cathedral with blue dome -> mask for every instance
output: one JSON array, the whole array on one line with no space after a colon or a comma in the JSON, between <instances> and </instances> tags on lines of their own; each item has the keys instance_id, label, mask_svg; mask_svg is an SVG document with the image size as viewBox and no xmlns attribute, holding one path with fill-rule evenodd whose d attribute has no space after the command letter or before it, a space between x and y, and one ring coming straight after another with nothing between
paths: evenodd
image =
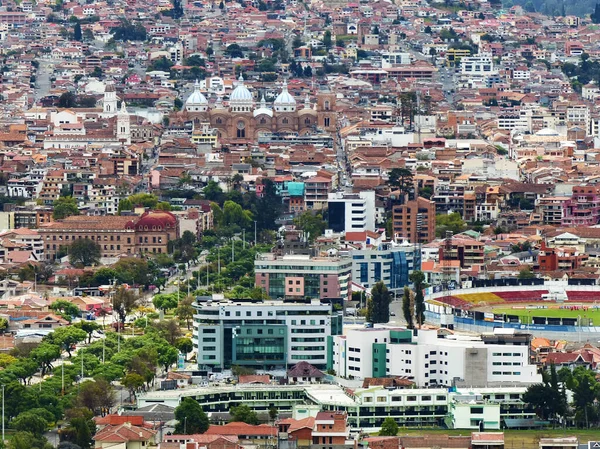
<instances>
[{"instance_id":1,"label":"cathedral with blue dome","mask_svg":"<svg viewBox=\"0 0 600 449\"><path fill-rule=\"evenodd\" d=\"M241 75L226 104L220 97L212 105L200 90L200 86L196 82L193 93L185 100L184 113L197 124L209 123L211 127L217 129L219 140L235 142L256 140L261 134L268 134L275 133L304 135L319 131L334 132L336 128L335 95L329 92L317 93L316 102L312 103L308 94L299 105L294 97L288 90L288 84L284 81L279 94L272 103L266 101L264 95L258 100L244 83L244 79Z\"/></svg>"}]
</instances>

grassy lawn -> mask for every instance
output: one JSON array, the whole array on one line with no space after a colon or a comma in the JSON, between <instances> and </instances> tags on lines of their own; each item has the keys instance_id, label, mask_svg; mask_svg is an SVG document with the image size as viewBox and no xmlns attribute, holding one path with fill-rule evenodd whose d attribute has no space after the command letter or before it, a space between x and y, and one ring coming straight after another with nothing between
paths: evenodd
<instances>
[{"instance_id":1,"label":"grassy lawn","mask_svg":"<svg viewBox=\"0 0 600 449\"><path fill-rule=\"evenodd\" d=\"M586 310L581 309L577 310L561 309L558 308L560 306L553 306L557 308L540 309L515 309L508 307L493 308L493 313L498 314L516 315L525 318L521 321L527 323L530 317L568 318L572 318L577 319L579 315L582 318L591 319L594 325L600 325L600 309L595 309L590 307ZM549 307L553 307L551 304Z\"/></svg>"},{"instance_id":2,"label":"grassy lawn","mask_svg":"<svg viewBox=\"0 0 600 449\"><path fill-rule=\"evenodd\" d=\"M504 431L505 437L505 449L517 449L537 447L539 438L552 437L556 438L566 436L577 436L580 443L586 443L589 441L595 441L600 439L600 433L598 429L566 429L566 431L562 429L545 429L541 430L508 430ZM408 429L400 428L398 435L401 436L409 435L438 434L445 434L453 436L463 435L463 436L472 434L469 430L443 429Z\"/></svg>"}]
</instances>

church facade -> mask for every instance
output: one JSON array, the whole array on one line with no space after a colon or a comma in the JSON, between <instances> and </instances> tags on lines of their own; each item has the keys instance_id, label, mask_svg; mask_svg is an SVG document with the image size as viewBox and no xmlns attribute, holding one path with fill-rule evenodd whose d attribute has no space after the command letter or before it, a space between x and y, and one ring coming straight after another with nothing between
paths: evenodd
<instances>
[{"instance_id":1,"label":"church facade","mask_svg":"<svg viewBox=\"0 0 600 449\"><path fill-rule=\"evenodd\" d=\"M206 98L200 91L200 85L196 83L194 91L187 99L185 103L185 112L196 124L209 123L211 127L217 130L219 139L234 142L254 141L262 134L278 133L283 134L306 134L313 133L318 129L328 132L335 132L336 128L335 95L329 92L318 93L316 103L312 105L309 96L305 98L303 106L299 108L295 99L289 91L285 82L280 93L272 104L268 104L263 96L260 102L256 104L253 95L245 85L241 75L229 99L229 103L226 107L219 98L215 104L211 106Z\"/></svg>"}]
</instances>

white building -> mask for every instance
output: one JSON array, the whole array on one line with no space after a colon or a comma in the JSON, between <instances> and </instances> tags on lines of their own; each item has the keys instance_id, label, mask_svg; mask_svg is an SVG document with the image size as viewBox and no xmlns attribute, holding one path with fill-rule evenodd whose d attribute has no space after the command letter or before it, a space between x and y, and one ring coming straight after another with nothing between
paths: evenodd
<instances>
[{"instance_id":1,"label":"white building","mask_svg":"<svg viewBox=\"0 0 600 449\"><path fill-rule=\"evenodd\" d=\"M491 54L482 53L474 56L466 57L461 58L461 74L469 76L486 76L494 72L493 58Z\"/></svg>"},{"instance_id":2,"label":"white building","mask_svg":"<svg viewBox=\"0 0 600 449\"><path fill-rule=\"evenodd\" d=\"M375 191L362 191L356 194L350 194L343 192L333 192L328 194L329 226L334 232L347 232L370 231L375 231Z\"/></svg>"},{"instance_id":3,"label":"white building","mask_svg":"<svg viewBox=\"0 0 600 449\"><path fill-rule=\"evenodd\" d=\"M306 361L317 367L325 368L327 361L327 338L342 332L342 312L333 312L331 304L322 304L317 300L310 303L285 303L281 301L272 301L256 303L251 302L209 301L195 303L196 313L194 317L194 342L198 352L198 365L200 369L227 368L236 365L266 368L291 366L301 361Z\"/></svg>"},{"instance_id":4,"label":"white building","mask_svg":"<svg viewBox=\"0 0 600 449\"><path fill-rule=\"evenodd\" d=\"M542 382L536 366L529 363L529 334L516 334L512 329L500 329L494 334L478 336L450 335L441 338L437 330L418 330L416 337L412 331L398 328L378 327L370 329L364 328L349 329L344 336L332 336L333 348L332 359L329 365L340 376L350 376L356 378L395 376L403 376L415 382L419 387L440 386L492 386L528 384Z\"/></svg>"}]
</instances>

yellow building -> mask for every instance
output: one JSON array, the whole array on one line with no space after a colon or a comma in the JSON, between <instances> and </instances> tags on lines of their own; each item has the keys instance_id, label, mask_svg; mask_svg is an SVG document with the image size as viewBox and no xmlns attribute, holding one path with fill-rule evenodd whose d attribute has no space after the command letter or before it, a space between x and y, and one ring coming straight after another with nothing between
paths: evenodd
<instances>
[{"instance_id":1,"label":"yellow building","mask_svg":"<svg viewBox=\"0 0 600 449\"><path fill-rule=\"evenodd\" d=\"M469 49L461 49L451 48L446 51L446 62L447 66L453 66L460 62L461 58L470 56L471 52Z\"/></svg>"}]
</instances>

